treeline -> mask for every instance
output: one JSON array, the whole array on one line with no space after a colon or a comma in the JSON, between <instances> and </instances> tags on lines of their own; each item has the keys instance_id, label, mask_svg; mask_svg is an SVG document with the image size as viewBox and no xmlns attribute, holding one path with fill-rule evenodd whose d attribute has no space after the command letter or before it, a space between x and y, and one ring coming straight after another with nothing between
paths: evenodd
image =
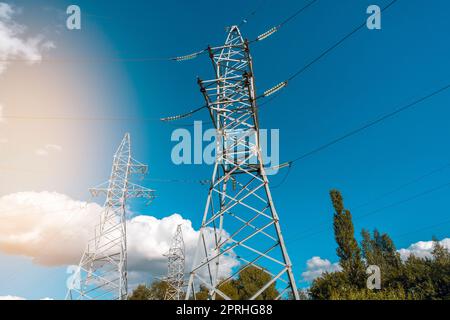
<instances>
[{"instance_id":1,"label":"treeline","mask_svg":"<svg viewBox=\"0 0 450 320\"><path fill-rule=\"evenodd\" d=\"M360 243L355 239L355 232L350 211L345 208L341 193L336 190L331 190L330 195L334 209L333 220L333 227L341 270L323 274L314 280L309 289L299 291L301 299L366 300L371 299L388 300L397 299L401 300L450 299L450 252L435 240L431 257L421 258L410 255L406 260L402 260L390 236L377 230L370 232L366 230L361 231L362 239ZM257 268L252 266L240 271L238 279L232 279L219 285L219 289L234 300L246 300L253 296L259 288L271 280L271 276ZM134 300L163 300L168 285L163 281L155 281L150 286L140 285L134 290L129 299ZM378 266L380 271L380 289L368 289L367 284L368 275L365 270L372 265ZM279 293L274 282L257 300L272 300L278 297ZM196 299L201 300L208 299L208 290L202 286L196 295ZM217 294L216 299L222 299Z\"/></svg>"},{"instance_id":2,"label":"treeline","mask_svg":"<svg viewBox=\"0 0 450 320\"><path fill-rule=\"evenodd\" d=\"M233 300L246 300L250 298L262 287L272 279L270 275L253 266L249 266L239 272L239 277L236 279L230 279L226 282L224 281L218 286L219 290L225 294ZM163 300L168 286L166 282L162 280L158 280L153 282L150 286L140 285L135 289L129 299L132 300ZM279 293L274 282L256 300L273 300L277 298ZM209 291L205 286L201 286L196 294L196 300L205 300L209 299ZM221 296L218 293L215 298L217 300L222 300Z\"/></svg>"},{"instance_id":3,"label":"treeline","mask_svg":"<svg viewBox=\"0 0 450 320\"><path fill-rule=\"evenodd\" d=\"M354 228L350 211L344 208L343 198L340 192L333 189L330 194L334 210L333 221L335 238L337 245L337 253L342 271L327 273L314 280L308 291L311 299L400 299L404 300L443 299L450 299L450 252L435 240L431 258L419 258L411 255L403 262L393 242L388 234L375 230L371 233L365 229L361 230L362 240L359 245L354 236ZM375 265L379 267L381 272L381 289L367 289L367 279L366 268L370 265Z\"/></svg>"}]
</instances>

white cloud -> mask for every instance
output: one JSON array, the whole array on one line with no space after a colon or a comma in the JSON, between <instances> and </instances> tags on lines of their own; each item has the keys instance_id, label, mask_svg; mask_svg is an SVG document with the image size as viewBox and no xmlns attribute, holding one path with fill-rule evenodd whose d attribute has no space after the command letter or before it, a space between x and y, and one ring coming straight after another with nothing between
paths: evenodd
<instances>
[{"instance_id":1,"label":"white cloud","mask_svg":"<svg viewBox=\"0 0 450 320\"><path fill-rule=\"evenodd\" d=\"M315 279L319 277L326 272L333 272L342 270L338 263L331 263L328 259L323 259L317 256L315 256L307 261L307 270L301 274L305 282L311 282Z\"/></svg>"},{"instance_id":2,"label":"white cloud","mask_svg":"<svg viewBox=\"0 0 450 320\"><path fill-rule=\"evenodd\" d=\"M0 197L0 251L7 253L31 257L34 263L44 265L65 265L78 264L82 253L93 232L95 226L98 222L102 209L98 204L73 200L68 196L53 192L22 192ZM130 218L127 222L128 267L131 282L147 280L153 275L160 276L167 272L167 261L163 254L167 253L177 226L181 224L185 244L186 258L186 272L192 267L192 261L196 248L199 232L193 228L190 220L184 219L180 214L174 214L161 219L153 217L140 215ZM222 276L228 275L237 264L237 260L232 256L227 256L222 260L220 272Z\"/></svg>"},{"instance_id":3,"label":"white cloud","mask_svg":"<svg viewBox=\"0 0 450 320\"><path fill-rule=\"evenodd\" d=\"M97 223L101 208L98 204L76 201L64 195L52 192L21 192L4 196L0 198L0 243L0 251L7 253L27 256L32 258L35 263L47 265L72 264L77 262L80 258L80 253L84 248L91 231Z\"/></svg>"},{"instance_id":4,"label":"white cloud","mask_svg":"<svg viewBox=\"0 0 450 320\"><path fill-rule=\"evenodd\" d=\"M27 300L27 299L22 297L10 295L5 295L7 296L0 296L0 300ZM44 298L38 300L55 300L52 298L46 297Z\"/></svg>"},{"instance_id":5,"label":"white cloud","mask_svg":"<svg viewBox=\"0 0 450 320\"><path fill-rule=\"evenodd\" d=\"M4 60L12 60L16 59L28 61L30 63L38 62L42 60L42 56L43 52L54 47L53 43L49 41L46 41L42 35L36 35L32 37L28 37L25 35L27 27L14 21L14 17L19 13L18 9L4 2L0 2L0 74L6 70L8 63Z\"/></svg>"},{"instance_id":6,"label":"white cloud","mask_svg":"<svg viewBox=\"0 0 450 320\"><path fill-rule=\"evenodd\" d=\"M63 148L59 145L53 144L48 144L43 147L39 148L35 150L35 154L42 157L47 156L51 153L49 152L61 152Z\"/></svg>"},{"instance_id":7,"label":"white cloud","mask_svg":"<svg viewBox=\"0 0 450 320\"><path fill-rule=\"evenodd\" d=\"M420 241L413 244L412 244L407 248L398 250L402 259L402 260L406 260L410 255L413 255L419 258L431 258L433 249L434 243L433 241ZM445 248L450 251L450 238L446 238L438 242Z\"/></svg>"},{"instance_id":8,"label":"white cloud","mask_svg":"<svg viewBox=\"0 0 450 320\"><path fill-rule=\"evenodd\" d=\"M136 272L142 272L147 273L150 269L152 275L164 275L167 271L167 260L163 255L168 252L170 247L172 238L178 225L182 225L183 238L185 246L186 266L186 273L192 267L193 261L198 242L199 232L194 229L190 220L186 220L180 214L175 214L161 219L149 216L137 216L128 221L127 228L129 258L128 265L130 269ZM224 276L229 275L237 263L233 256L225 256L221 261L220 275ZM212 250L213 238L206 236L207 242L212 245L209 246Z\"/></svg>"},{"instance_id":9,"label":"white cloud","mask_svg":"<svg viewBox=\"0 0 450 320\"><path fill-rule=\"evenodd\" d=\"M0 296L0 300L26 300L25 298L16 296L8 295L4 296ZM1 14L1 9L0 11L0 16Z\"/></svg>"}]
</instances>

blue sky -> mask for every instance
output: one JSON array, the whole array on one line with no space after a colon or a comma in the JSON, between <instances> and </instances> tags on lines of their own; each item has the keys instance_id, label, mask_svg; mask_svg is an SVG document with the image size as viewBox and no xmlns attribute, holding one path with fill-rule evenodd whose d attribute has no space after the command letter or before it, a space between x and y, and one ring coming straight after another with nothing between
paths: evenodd
<instances>
[{"instance_id":1,"label":"blue sky","mask_svg":"<svg viewBox=\"0 0 450 320\"><path fill-rule=\"evenodd\" d=\"M332 212L328 193L333 187L342 191L346 207L354 214L356 230L376 228L391 235L399 249L436 235L440 240L449 236L449 215L446 205L450 188L445 187L410 201L400 202L450 182L450 166L398 190L403 185L450 163L450 150L447 146L450 128L448 124L450 92L444 92L411 109L320 152L296 163L283 183L286 170L270 178L284 236L298 279L308 259L316 255L337 262L331 224ZM187 54L211 44L222 44L226 35L224 27L237 23L260 5L262 1L228 1L228 9L219 1L87 1L77 0L83 15L82 30L54 33L56 48L48 52L47 58L70 60L50 68L72 69L67 78L77 82L92 81L99 88L87 105L72 109L50 110L37 114L88 117L128 117L153 118L185 112L203 103L195 77L211 78L212 68L207 56L180 63L161 61L129 62L121 58L162 57ZM286 161L295 158L380 116L448 84L450 71L450 44L448 40L450 2L443 0L400 0L382 15L382 30L361 30L297 78L275 99L260 110L261 127L280 129L280 159ZM204 165L175 166L170 159L172 144L169 137L178 124L166 124L155 121L125 121L46 121L45 126L54 126L78 136L77 143L63 148L82 157L79 162L59 171L57 179L51 176L32 185L25 183L1 187L2 196L11 192L51 190L67 194L76 199L86 199L87 188L105 180L109 173L113 151L126 130L131 133L136 158L150 165L150 179L209 179L213 167ZM320 0L266 40L251 46L257 87L260 92L278 83L306 64L366 19L366 9L369 4L387 5L387 0ZM19 257L2 254L0 258L0 295L12 294L33 298L48 296L62 299L65 291L65 269L36 266ZM167 183L143 180L146 186L156 189L159 196L149 208L135 206L134 210L161 218L176 212L199 227L207 193L207 187L191 183ZM252 39L289 16L308 1L263 1L262 7L242 27L243 36ZM42 1L5 1L23 8L22 22L50 28L63 22L56 17L73 1ZM204 111L179 123L191 123L195 120L209 120ZM49 63L44 60L36 69L44 77ZM5 105L5 114L23 115L31 110L8 110ZM81 56L96 62L69 62ZM77 90L77 97L83 100L86 88ZM18 276L13 274L17 269L22 270ZM7 73L2 80L8 82Z\"/></svg>"}]
</instances>

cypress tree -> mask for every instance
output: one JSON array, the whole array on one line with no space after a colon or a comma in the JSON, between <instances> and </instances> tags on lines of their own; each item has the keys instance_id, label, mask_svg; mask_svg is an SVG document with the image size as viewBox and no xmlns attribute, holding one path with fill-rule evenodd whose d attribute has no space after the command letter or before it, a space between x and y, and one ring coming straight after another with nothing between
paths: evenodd
<instances>
[{"instance_id":1,"label":"cypress tree","mask_svg":"<svg viewBox=\"0 0 450 320\"><path fill-rule=\"evenodd\" d=\"M364 266L361 256L361 250L354 236L354 228L352 220L352 216L349 210L344 209L343 199L341 193L337 190L331 190L330 195L335 212L333 218L335 239L338 245L337 254L340 260L340 264L343 269L349 278L348 280L351 285L361 288L364 286L365 273Z\"/></svg>"}]
</instances>

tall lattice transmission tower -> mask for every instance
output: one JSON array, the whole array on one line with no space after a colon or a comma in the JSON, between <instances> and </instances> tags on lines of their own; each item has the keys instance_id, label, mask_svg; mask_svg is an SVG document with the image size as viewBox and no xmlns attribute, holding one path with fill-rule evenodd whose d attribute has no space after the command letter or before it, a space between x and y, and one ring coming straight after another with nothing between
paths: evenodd
<instances>
[{"instance_id":1,"label":"tall lattice transmission tower","mask_svg":"<svg viewBox=\"0 0 450 320\"><path fill-rule=\"evenodd\" d=\"M95 235L90 241L81 259L77 273L74 278L74 282L68 292L66 299L88 300L93 299L108 299L121 300L127 298L128 289L127 276L127 245L126 222L126 203L129 198L146 198L149 202L155 197L154 191L129 182L131 175L135 173L146 174L148 170L147 166L133 159L131 155L131 148L130 135L126 133L114 156L111 174L108 182L90 190L93 196L105 193L106 199L99 223L95 230Z\"/></svg>"},{"instance_id":2,"label":"tall lattice transmission tower","mask_svg":"<svg viewBox=\"0 0 450 320\"><path fill-rule=\"evenodd\" d=\"M251 56L248 43L242 36L237 26L232 26L229 30L225 45L208 49L214 66L215 76L212 80L198 80L210 114L216 129L216 159L200 232L199 240L185 298L195 298L196 291L201 284L208 289L210 299L222 298L231 299L228 295L221 290L221 286L239 276L243 270L251 267L268 274L266 283L262 283L247 299L262 299L267 290L278 289L278 299L291 295L298 300L298 294L291 264L282 235L278 215L273 202L261 152L257 102ZM229 267L230 258L240 261L238 267Z\"/></svg>"},{"instance_id":3,"label":"tall lattice transmission tower","mask_svg":"<svg viewBox=\"0 0 450 320\"><path fill-rule=\"evenodd\" d=\"M184 278L185 268L185 249L181 225L178 225L170 247L169 251L166 255L168 259L168 273L166 279L168 286L167 290L165 294L165 300L180 300L184 298L184 293L183 289L185 284Z\"/></svg>"}]
</instances>

